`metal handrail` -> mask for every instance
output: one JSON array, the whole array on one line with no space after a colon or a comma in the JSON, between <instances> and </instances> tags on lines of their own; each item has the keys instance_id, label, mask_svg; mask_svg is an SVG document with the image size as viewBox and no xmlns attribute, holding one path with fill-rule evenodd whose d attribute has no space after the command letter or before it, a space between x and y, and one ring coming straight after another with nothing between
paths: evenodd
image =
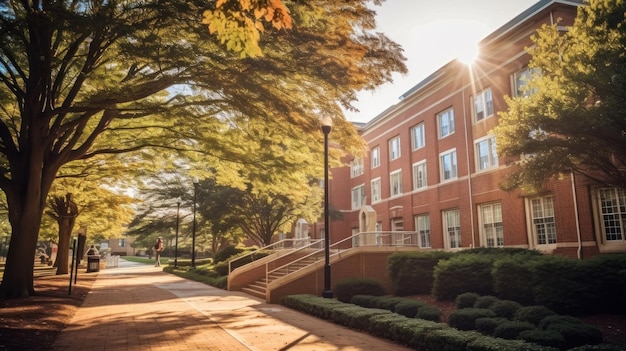
<instances>
[{"instance_id":1,"label":"metal handrail","mask_svg":"<svg viewBox=\"0 0 626 351\"><path fill-rule=\"evenodd\" d=\"M304 242L309 243L311 238L296 238L294 239L284 239L266 246L262 247L247 254L236 258L229 261L229 268L228 272L230 273L234 270L233 268L233 263L242 260L249 258L254 255L261 251L273 251L281 249L281 248L285 250L290 249L297 246L296 243ZM250 262L254 261L253 256ZM291 243L291 246L286 244Z\"/></svg>"}]
</instances>

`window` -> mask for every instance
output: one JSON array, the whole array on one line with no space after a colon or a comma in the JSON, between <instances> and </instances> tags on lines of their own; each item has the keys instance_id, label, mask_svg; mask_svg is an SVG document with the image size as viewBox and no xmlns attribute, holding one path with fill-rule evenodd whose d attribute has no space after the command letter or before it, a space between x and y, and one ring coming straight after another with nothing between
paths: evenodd
<instances>
[{"instance_id":1,"label":"window","mask_svg":"<svg viewBox=\"0 0 626 351\"><path fill-rule=\"evenodd\" d=\"M421 123L411 128L412 148L413 151L421 148L425 146L425 138L424 123Z\"/></svg>"},{"instance_id":2,"label":"window","mask_svg":"<svg viewBox=\"0 0 626 351\"><path fill-rule=\"evenodd\" d=\"M496 149L496 140L494 136L489 136L476 142L475 146L476 152L477 166L479 170L485 170L499 166L498 165L498 159Z\"/></svg>"},{"instance_id":3,"label":"window","mask_svg":"<svg viewBox=\"0 0 626 351\"><path fill-rule=\"evenodd\" d=\"M442 138L454 133L455 129L454 122L454 113L452 108L438 114L437 118L439 129L439 137Z\"/></svg>"},{"instance_id":4,"label":"window","mask_svg":"<svg viewBox=\"0 0 626 351\"><path fill-rule=\"evenodd\" d=\"M118 247L125 247L126 245L126 239L124 238L120 238L122 239L119 239L118 243Z\"/></svg>"},{"instance_id":5,"label":"window","mask_svg":"<svg viewBox=\"0 0 626 351\"><path fill-rule=\"evenodd\" d=\"M371 194L372 204L381 200L381 178L377 178L371 181Z\"/></svg>"},{"instance_id":6,"label":"window","mask_svg":"<svg viewBox=\"0 0 626 351\"><path fill-rule=\"evenodd\" d=\"M394 160L400 157L400 137L398 136L389 140L389 156L391 160Z\"/></svg>"},{"instance_id":7,"label":"window","mask_svg":"<svg viewBox=\"0 0 626 351\"><path fill-rule=\"evenodd\" d=\"M421 189L427 187L426 160L415 163L413 166L413 190Z\"/></svg>"},{"instance_id":8,"label":"window","mask_svg":"<svg viewBox=\"0 0 626 351\"><path fill-rule=\"evenodd\" d=\"M415 216L415 228L418 233L419 237L419 246L422 248L431 248L430 239L430 219L428 214L423 214Z\"/></svg>"},{"instance_id":9,"label":"window","mask_svg":"<svg viewBox=\"0 0 626 351\"><path fill-rule=\"evenodd\" d=\"M447 211L444 211L444 233L446 233L446 240L449 248L460 248L461 246L460 216L459 210L451 210Z\"/></svg>"},{"instance_id":10,"label":"window","mask_svg":"<svg viewBox=\"0 0 626 351\"><path fill-rule=\"evenodd\" d=\"M513 83L513 95L516 97L527 97L535 93L536 93L536 88L529 88L529 82L532 78L540 73L539 69L526 67L522 70L514 74L512 79Z\"/></svg>"},{"instance_id":11,"label":"window","mask_svg":"<svg viewBox=\"0 0 626 351\"><path fill-rule=\"evenodd\" d=\"M607 241L621 241L625 240L624 229L625 231L626 217L626 192L624 189L616 188L604 188L598 190L599 196L601 215L601 222L604 235Z\"/></svg>"},{"instance_id":12,"label":"window","mask_svg":"<svg viewBox=\"0 0 626 351\"><path fill-rule=\"evenodd\" d=\"M454 179L457 177L457 165L456 152L457 151L453 150L440 154L441 177L442 181Z\"/></svg>"},{"instance_id":13,"label":"window","mask_svg":"<svg viewBox=\"0 0 626 351\"><path fill-rule=\"evenodd\" d=\"M500 247L504 245L503 236L502 213L500 203L495 203L493 204L481 205L479 208L481 225L480 230L480 234L484 241L487 247Z\"/></svg>"},{"instance_id":14,"label":"window","mask_svg":"<svg viewBox=\"0 0 626 351\"><path fill-rule=\"evenodd\" d=\"M553 199L552 197L543 197L539 198L531 199L531 207L533 230L538 245L553 244L557 243L556 236L556 231L554 214Z\"/></svg>"},{"instance_id":15,"label":"window","mask_svg":"<svg viewBox=\"0 0 626 351\"><path fill-rule=\"evenodd\" d=\"M475 96L474 101L474 117L476 122L480 121L488 117L492 117L494 112L493 107L493 101L491 89L487 89L480 93Z\"/></svg>"},{"instance_id":16,"label":"window","mask_svg":"<svg viewBox=\"0 0 626 351\"><path fill-rule=\"evenodd\" d=\"M365 195L365 188L364 184L356 187L355 186L352 190L352 209L355 210L360 209L364 203Z\"/></svg>"},{"instance_id":17,"label":"window","mask_svg":"<svg viewBox=\"0 0 626 351\"><path fill-rule=\"evenodd\" d=\"M362 158L357 158L351 161L350 160L351 177L354 178L359 176L363 174L364 173L363 160Z\"/></svg>"},{"instance_id":18,"label":"window","mask_svg":"<svg viewBox=\"0 0 626 351\"><path fill-rule=\"evenodd\" d=\"M391 196L395 196L403 194L402 193L402 175L401 170L398 170L391 173L390 174L390 192Z\"/></svg>"},{"instance_id":19,"label":"window","mask_svg":"<svg viewBox=\"0 0 626 351\"><path fill-rule=\"evenodd\" d=\"M380 148L378 147L376 147L372 149L371 154L371 168L375 168L380 166Z\"/></svg>"}]
</instances>

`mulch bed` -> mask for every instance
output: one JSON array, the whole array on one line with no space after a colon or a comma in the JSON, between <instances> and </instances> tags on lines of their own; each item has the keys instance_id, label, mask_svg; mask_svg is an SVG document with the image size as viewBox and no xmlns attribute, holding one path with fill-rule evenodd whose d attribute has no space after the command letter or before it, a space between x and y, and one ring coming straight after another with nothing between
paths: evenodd
<instances>
[{"instance_id":1,"label":"mulch bed","mask_svg":"<svg viewBox=\"0 0 626 351\"><path fill-rule=\"evenodd\" d=\"M34 283L37 294L33 297L10 299L0 299L0 350L52 350L52 346L58 335L66 326L91 289L98 273L85 273L79 272L76 284L72 284L71 295L69 293L70 275L54 275L52 267L51 269L36 269Z\"/></svg>"}]
</instances>

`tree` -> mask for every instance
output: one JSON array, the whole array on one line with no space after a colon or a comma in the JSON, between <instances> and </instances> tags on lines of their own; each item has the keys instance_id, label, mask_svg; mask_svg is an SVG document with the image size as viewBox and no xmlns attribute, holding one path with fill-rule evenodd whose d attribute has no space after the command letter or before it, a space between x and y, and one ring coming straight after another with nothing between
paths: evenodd
<instances>
[{"instance_id":1,"label":"tree","mask_svg":"<svg viewBox=\"0 0 626 351\"><path fill-rule=\"evenodd\" d=\"M2 3L0 10L0 110L0 187L6 195L12 234L0 296L26 296L34 293L30 252L34 252L48 193L60 168L70 162L90 159L102 155L139 151L136 156L156 158L161 154L154 149L193 153L206 164L219 164L217 171L227 171L231 165L241 164L259 169L273 168L276 175L291 173L293 164L281 164L281 157L263 158L239 152L225 135L245 133L236 129L248 122L263 121L280 133L282 143L296 139L314 155L321 155L318 115L327 113L335 116L334 139L348 150L362 146L355 130L342 116L339 104L349 107L359 89L370 89L391 79L392 72L406 72L400 47L381 34L375 34L374 12L366 7L366 1L354 1L348 5L331 1L290 3L289 14L296 26L288 32L271 27L264 28L258 42L264 56L240 58L238 48L216 39L200 22L199 15L222 5L229 16L224 23L239 22L238 12L246 16L269 5L267 1L251 1L252 7L243 7L247 1L131 1L80 1L71 2L11 1ZM221 33L230 33L227 25ZM277 148L284 155L289 150Z\"/></svg>"},{"instance_id":2,"label":"tree","mask_svg":"<svg viewBox=\"0 0 626 351\"><path fill-rule=\"evenodd\" d=\"M519 158L515 171L511 173L503 185L506 189L520 188L536 189L547 179L556 175L571 172L583 175L602 184L626 188L626 57L623 50L626 45L626 2L619 0L592 0L584 6L579 7L575 23L564 32L558 24L543 26L532 39L535 45L527 50L532 56L530 65L536 73L527 86L527 97L518 97L507 100L509 107L508 111L500 115L499 126L495 129L499 155L511 158Z\"/></svg>"},{"instance_id":3,"label":"tree","mask_svg":"<svg viewBox=\"0 0 626 351\"><path fill-rule=\"evenodd\" d=\"M50 199L49 204L50 210L45 212L54 219L58 224L58 254L54 264L57 268L57 275L69 273L69 255L63 253L69 252L71 235L77 217L79 213L78 207L72 198L72 193L68 193L64 196L54 196Z\"/></svg>"}]
</instances>

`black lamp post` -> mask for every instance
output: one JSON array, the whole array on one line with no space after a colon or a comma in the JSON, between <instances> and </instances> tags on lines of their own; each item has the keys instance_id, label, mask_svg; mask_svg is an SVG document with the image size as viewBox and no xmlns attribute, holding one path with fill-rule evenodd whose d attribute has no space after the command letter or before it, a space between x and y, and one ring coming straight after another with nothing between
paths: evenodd
<instances>
[{"instance_id":1,"label":"black lamp post","mask_svg":"<svg viewBox=\"0 0 626 351\"><path fill-rule=\"evenodd\" d=\"M192 237L192 241L191 264L191 269L195 269L196 267L195 263L196 253L195 249L196 229L196 209L197 195L197 191L199 183L197 178L194 178L193 182L194 186L193 209L193 214Z\"/></svg>"},{"instance_id":2,"label":"black lamp post","mask_svg":"<svg viewBox=\"0 0 626 351\"><path fill-rule=\"evenodd\" d=\"M180 211L180 201L178 201L177 204L177 209L176 226L175 245L175 252L174 267L178 269L178 261L177 263L178 255L178 248L179 228L179 221L180 217L179 213Z\"/></svg>"},{"instance_id":3,"label":"black lamp post","mask_svg":"<svg viewBox=\"0 0 626 351\"><path fill-rule=\"evenodd\" d=\"M324 229L325 233L324 238L325 258L324 273L324 290L322 294L324 298L333 298L333 293L331 289L331 281L330 258L329 260L330 252L330 239L329 216L329 189L328 174L329 170L328 153L328 136L332 128L332 120L329 116L325 116L321 121L321 128L324 135Z\"/></svg>"}]
</instances>

